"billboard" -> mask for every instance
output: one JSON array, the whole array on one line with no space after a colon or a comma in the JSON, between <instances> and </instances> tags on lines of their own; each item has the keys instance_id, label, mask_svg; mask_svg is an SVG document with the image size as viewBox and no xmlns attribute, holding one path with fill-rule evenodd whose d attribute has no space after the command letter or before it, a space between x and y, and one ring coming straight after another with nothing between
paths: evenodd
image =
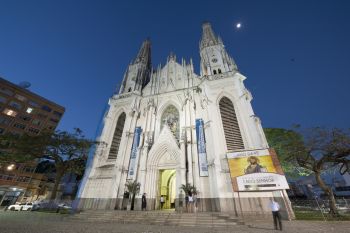
<instances>
[{"instance_id":1,"label":"billboard","mask_svg":"<svg viewBox=\"0 0 350 233\"><path fill-rule=\"evenodd\" d=\"M273 150L265 149L260 149L258 150L251 150L228 153L227 157L234 191L249 191L268 190L289 189L288 184L281 168L276 155Z\"/></svg>"}]
</instances>

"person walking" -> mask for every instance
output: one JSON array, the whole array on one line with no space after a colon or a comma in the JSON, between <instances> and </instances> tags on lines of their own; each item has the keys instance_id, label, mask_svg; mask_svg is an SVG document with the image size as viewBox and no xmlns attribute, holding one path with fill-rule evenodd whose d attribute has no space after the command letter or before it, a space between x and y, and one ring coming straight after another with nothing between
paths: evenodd
<instances>
[{"instance_id":1,"label":"person walking","mask_svg":"<svg viewBox=\"0 0 350 233\"><path fill-rule=\"evenodd\" d=\"M165 199L163 195L161 195L160 200L161 206L161 208L162 210L165 202Z\"/></svg>"},{"instance_id":2,"label":"person walking","mask_svg":"<svg viewBox=\"0 0 350 233\"><path fill-rule=\"evenodd\" d=\"M280 205L273 199L271 199L270 206L270 208L272 212L274 222L274 226L275 230L278 230L278 226L279 224L279 230L282 231L282 225L281 216L279 210L280 212ZM278 224L277 223L278 220Z\"/></svg>"},{"instance_id":3,"label":"person walking","mask_svg":"<svg viewBox=\"0 0 350 233\"><path fill-rule=\"evenodd\" d=\"M142 210L146 210L147 204L146 197L146 193L143 193L142 198Z\"/></svg>"},{"instance_id":4,"label":"person walking","mask_svg":"<svg viewBox=\"0 0 350 233\"><path fill-rule=\"evenodd\" d=\"M188 211L189 213L193 213L193 197L192 192L189 192L188 195Z\"/></svg>"},{"instance_id":5,"label":"person walking","mask_svg":"<svg viewBox=\"0 0 350 233\"><path fill-rule=\"evenodd\" d=\"M183 212L183 208L184 202L183 204L184 200L184 195L181 189L179 196L179 212L182 213Z\"/></svg>"},{"instance_id":6,"label":"person walking","mask_svg":"<svg viewBox=\"0 0 350 233\"><path fill-rule=\"evenodd\" d=\"M193 195L193 206L194 212L197 212L197 195L195 192Z\"/></svg>"}]
</instances>

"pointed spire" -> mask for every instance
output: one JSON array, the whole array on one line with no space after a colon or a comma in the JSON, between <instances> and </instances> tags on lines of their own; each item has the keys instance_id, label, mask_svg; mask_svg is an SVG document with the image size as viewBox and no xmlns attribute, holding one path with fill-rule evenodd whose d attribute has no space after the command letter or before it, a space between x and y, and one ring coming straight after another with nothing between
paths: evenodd
<instances>
[{"instance_id":1,"label":"pointed spire","mask_svg":"<svg viewBox=\"0 0 350 233\"><path fill-rule=\"evenodd\" d=\"M214 32L211 27L211 25L209 22L205 22L204 24L203 22L202 28L203 32L202 33L202 38L200 42L200 49L204 48L205 47L213 45L217 45L219 42L217 37L214 33Z\"/></svg>"},{"instance_id":2,"label":"pointed spire","mask_svg":"<svg viewBox=\"0 0 350 233\"><path fill-rule=\"evenodd\" d=\"M142 45L135 60L134 60L133 64L141 62L148 64L149 63L150 65L151 59L151 43L149 39L147 38L142 44Z\"/></svg>"},{"instance_id":3,"label":"pointed spire","mask_svg":"<svg viewBox=\"0 0 350 233\"><path fill-rule=\"evenodd\" d=\"M171 51L169 55L167 60L169 61L167 62L172 61L176 61L176 57L175 53Z\"/></svg>"}]
</instances>

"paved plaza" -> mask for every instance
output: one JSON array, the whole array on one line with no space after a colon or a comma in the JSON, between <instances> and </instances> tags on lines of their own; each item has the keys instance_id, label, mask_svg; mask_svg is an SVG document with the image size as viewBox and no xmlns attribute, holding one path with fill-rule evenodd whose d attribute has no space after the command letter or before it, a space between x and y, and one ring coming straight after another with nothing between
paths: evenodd
<instances>
[{"instance_id":1,"label":"paved plaza","mask_svg":"<svg viewBox=\"0 0 350 233\"><path fill-rule=\"evenodd\" d=\"M239 225L231 227L222 227L218 228L206 227L190 227L154 225L134 224L108 223L98 222L88 222L70 221L67 215L50 213L26 212L6 212L0 211L0 232L13 233L99 233L120 233L124 232L151 233L194 233L199 232L204 233L219 232L226 233L230 232L251 233L280 232L273 230L272 222L264 221L252 221L243 225ZM350 233L350 222L333 222L311 221L283 221L284 227L283 232L292 233L320 233L325 232L330 233L334 232L339 233Z\"/></svg>"}]
</instances>

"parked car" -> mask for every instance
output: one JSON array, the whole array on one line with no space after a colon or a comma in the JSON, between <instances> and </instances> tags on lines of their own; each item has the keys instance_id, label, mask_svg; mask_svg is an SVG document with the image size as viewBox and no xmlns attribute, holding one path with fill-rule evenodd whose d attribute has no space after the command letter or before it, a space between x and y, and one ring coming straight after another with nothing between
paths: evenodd
<instances>
[{"instance_id":1,"label":"parked car","mask_svg":"<svg viewBox=\"0 0 350 233\"><path fill-rule=\"evenodd\" d=\"M7 209L13 211L31 211L33 206L33 204L28 202L27 203L23 203L17 204L18 203L9 206Z\"/></svg>"},{"instance_id":2,"label":"parked car","mask_svg":"<svg viewBox=\"0 0 350 233\"><path fill-rule=\"evenodd\" d=\"M67 203L61 203L60 205L59 203L56 211L58 213L62 211L62 210L64 211L68 211L72 210L72 207L71 206L66 204Z\"/></svg>"}]
</instances>

